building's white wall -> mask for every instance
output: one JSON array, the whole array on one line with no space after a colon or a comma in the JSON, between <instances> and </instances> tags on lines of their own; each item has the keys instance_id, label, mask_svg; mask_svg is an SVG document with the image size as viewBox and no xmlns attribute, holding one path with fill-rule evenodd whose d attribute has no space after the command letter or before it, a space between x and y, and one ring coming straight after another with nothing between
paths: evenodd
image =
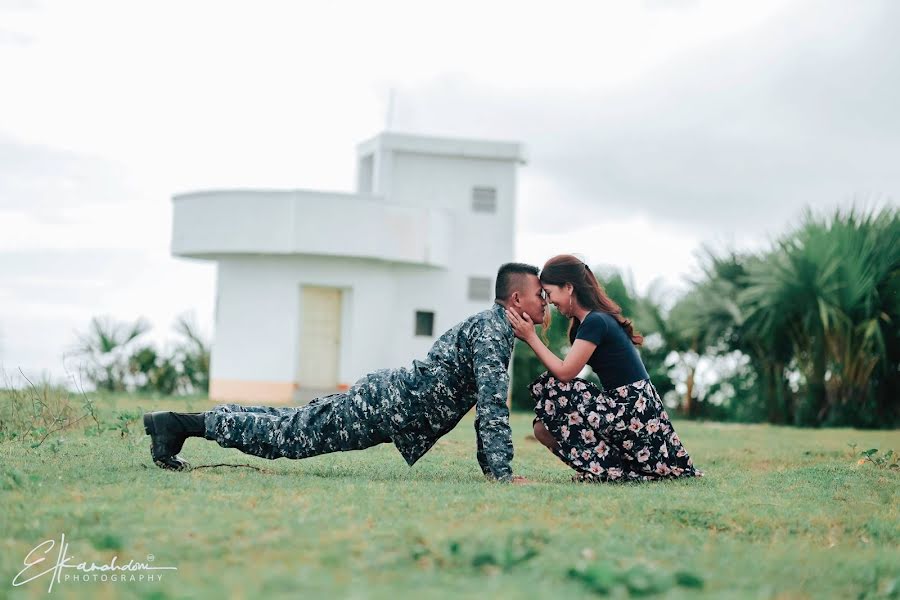
<instances>
[{"instance_id":1,"label":"building's white wall","mask_svg":"<svg viewBox=\"0 0 900 600\"><path fill-rule=\"evenodd\" d=\"M305 256L271 257L273 256L224 258L219 262L216 326L211 359L211 377L215 379L286 382L297 381L299 368L300 320L302 305L301 286L311 285L344 289L339 383L352 383L361 375L378 368L384 368L394 341L392 332L396 316L392 308L395 286L387 263L357 259Z\"/></svg>"},{"instance_id":2,"label":"building's white wall","mask_svg":"<svg viewBox=\"0 0 900 600\"><path fill-rule=\"evenodd\" d=\"M284 276L274 257L254 258L223 258L218 264L216 320L211 359L211 379L237 379L251 381L293 381L293 352L295 342L293 333L297 328L297 294L291 281Z\"/></svg>"},{"instance_id":3,"label":"building's white wall","mask_svg":"<svg viewBox=\"0 0 900 600\"><path fill-rule=\"evenodd\" d=\"M357 186L356 190L357 194L366 195L374 195L375 161L374 152L360 157L357 162Z\"/></svg>"},{"instance_id":4,"label":"building's white wall","mask_svg":"<svg viewBox=\"0 0 900 600\"><path fill-rule=\"evenodd\" d=\"M465 261L465 265L470 265L473 258L480 256L489 260L496 257L511 258L513 247L515 187L515 164L507 161L455 158L403 153L394 154L393 163L391 203L427 209L441 209L451 212L453 225L453 265L459 265L457 258ZM497 189L497 212L492 214L477 213L472 210L472 188L476 186L487 186Z\"/></svg>"},{"instance_id":5,"label":"building's white wall","mask_svg":"<svg viewBox=\"0 0 900 600\"><path fill-rule=\"evenodd\" d=\"M456 158L399 152L393 154L391 179L393 192L389 199L393 203L446 211L450 216L450 253L447 270L432 271L398 265L393 270L398 292L395 310L408 325L398 331L398 342L394 354L395 362L402 364L425 354L435 338L414 336L413 322L415 310L433 310L435 314L435 337L467 317L490 306L491 301L469 301L468 296L468 279L473 276L490 278L494 282L497 267L514 259L514 238L515 163L508 161ZM472 188L476 186L488 186L497 189L497 212L490 214L472 212Z\"/></svg>"}]
</instances>

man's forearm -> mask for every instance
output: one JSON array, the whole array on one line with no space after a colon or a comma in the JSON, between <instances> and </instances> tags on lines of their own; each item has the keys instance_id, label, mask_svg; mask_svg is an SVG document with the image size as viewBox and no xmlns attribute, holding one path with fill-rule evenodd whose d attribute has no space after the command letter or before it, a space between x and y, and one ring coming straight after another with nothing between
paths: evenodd
<instances>
[{"instance_id":1,"label":"man's forearm","mask_svg":"<svg viewBox=\"0 0 900 600\"><path fill-rule=\"evenodd\" d=\"M487 420L481 419L480 437L482 442L482 449L485 461L482 468L487 467L485 473L500 481L506 481L512 478L512 470L510 464L513 457L513 447L511 439L511 431L508 421L508 415L504 416L498 416Z\"/></svg>"},{"instance_id":2,"label":"man's forearm","mask_svg":"<svg viewBox=\"0 0 900 600\"><path fill-rule=\"evenodd\" d=\"M490 470L484 450L483 444L480 431L480 420L476 416L474 427L475 425L476 441L476 458L483 474L488 475L490 474Z\"/></svg>"}]
</instances>

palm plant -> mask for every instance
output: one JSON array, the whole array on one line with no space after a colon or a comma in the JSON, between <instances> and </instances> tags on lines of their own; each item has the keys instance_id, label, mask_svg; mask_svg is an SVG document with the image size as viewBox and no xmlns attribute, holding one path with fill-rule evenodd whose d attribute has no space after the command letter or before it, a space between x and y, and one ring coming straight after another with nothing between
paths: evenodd
<instances>
[{"instance_id":1,"label":"palm plant","mask_svg":"<svg viewBox=\"0 0 900 600\"><path fill-rule=\"evenodd\" d=\"M192 391L208 392L209 387L211 351L209 342L201 335L193 319L185 315L181 315L176 319L175 330L184 338L184 342L179 348L183 378Z\"/></svg>"},{"instance_id":2,"label":"palm plant","mask_svg":"<svg viewBox=\"0 0 900 600\"><path fill-rule=\"evenodd\" d=\"M702 327L702 351L706 354L724 354L737 352L748 357L750 370L755 376L753 386L756 401L761 403L770 422L779 423L788 420L789 411L785 378L785 370L792 357L791 347L784 336L767 335L769 328L776 329L782 325L770 320L779 318L777 314L764 311L754 311L751 274L767 262L766 257L731 252L724 255L717 255L707 248L703 265L705 280L696 286L700 292L702 306L697 307L693 319L699 323L694 327ZM744 398L743 402L751 402L752 398Z\"/></svg>"},{"instance_id":3,"label":"palm plant","mask_svg":"<svg viewBox=\"0 0 900 600\"><path fill-rule=\"evenodd\" d=\"M128 370L128 350L131 343L151 329L149 323L142 319L129 323L117 322L108 317L93 317L87 331L79 334L74 353L84 361L83 369L88 380L94 384L97 389L108 391L122 391L126 389Z\"/></svg>"},{"instance_id":4,"label":"palm plant","mask_svg":"<svg viewBox=\"0 0 900 600\"><path fill-rule=\"evenodd\" d=\"M854 210L838 212L830 219L820 219L807 212L800 229L779 241L774 251L748 266L747 285L741 296L748 323L747 334L764 348L779 347L779 340L788 341L804 378L806 390L805 412L798 413L797 420L814 424L824 423L834 406L863 402L870 393L873 373L889 374L888 338L897 336L897 281L900 259L897 210L886 209L878 213L860 215Z\"/></svg>"}]
</instances>

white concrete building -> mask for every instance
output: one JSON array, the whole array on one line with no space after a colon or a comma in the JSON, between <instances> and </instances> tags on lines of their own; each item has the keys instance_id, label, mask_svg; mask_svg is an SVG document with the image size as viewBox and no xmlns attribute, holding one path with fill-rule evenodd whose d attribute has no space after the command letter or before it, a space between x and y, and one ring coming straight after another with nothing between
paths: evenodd
<instances>
[{"instance_id":1,"label":"white concrete building","mask_svg":"<svg viewBox=\"0 0 900 600\"><path fill-rule=\"evenodd\" d=\"M210 394L217 401L288 403L301 392L308 396L320 390L343 389L371 370L409 365L413 358L423 358L438 335L466 317L488 307L493 299L494 277L498 266L513 259L517 165L524 162L522 147L516 143L440 138L384 133L357 146L357 191L353 194L316 191L227 190L187 193L174 196L172 255L217 261L217 289Z\"/></svg>"}]
</instances>

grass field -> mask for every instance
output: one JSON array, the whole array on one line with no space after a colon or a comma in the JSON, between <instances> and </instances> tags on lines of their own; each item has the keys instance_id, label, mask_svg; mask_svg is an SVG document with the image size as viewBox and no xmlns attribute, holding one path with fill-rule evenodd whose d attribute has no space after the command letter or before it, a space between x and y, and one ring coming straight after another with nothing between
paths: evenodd
<instances>
[{"instance_id":1,"label":"grass field","mask_svg":"<svg viewBox=\"0 0 900 600\"><path fill-rule=\"evenodd\" d=\"M141 562L178 568L151 582L73 581L76 569L65 569L51 596L94 598L443 598L566 598L657 594L666 598L871 598L900 596L900 473L858 461L848 446L900 450L899 431L817 430L675 422L685 446L708 476L702 479L637 485L589 485L569 483L570 471L530 437L530 415L514 414L515 472L535 481L531 486L511 486L484 482L475 462L473 421L468 417L411 470L392 445L298 461L256 459L203 440L189 439L183 453L194 465L218 463L249 464L261 469L221 467L176 474L155 468L149 457L149 439L135 420L127 432L110 429L97 436L76 430L53 436L36 448L12 440L0 444L0 598L45 598L52 573L15 588L11 584L29 552L41 542L66 536L71 563ZM145 409L203 410L209 404L120 398L99 404L104 423L114 422L118 410L133 416ZM48 554L48 567L32 566L31 575L55 565L56 548Z\"/></svg>"}]
</instances>

